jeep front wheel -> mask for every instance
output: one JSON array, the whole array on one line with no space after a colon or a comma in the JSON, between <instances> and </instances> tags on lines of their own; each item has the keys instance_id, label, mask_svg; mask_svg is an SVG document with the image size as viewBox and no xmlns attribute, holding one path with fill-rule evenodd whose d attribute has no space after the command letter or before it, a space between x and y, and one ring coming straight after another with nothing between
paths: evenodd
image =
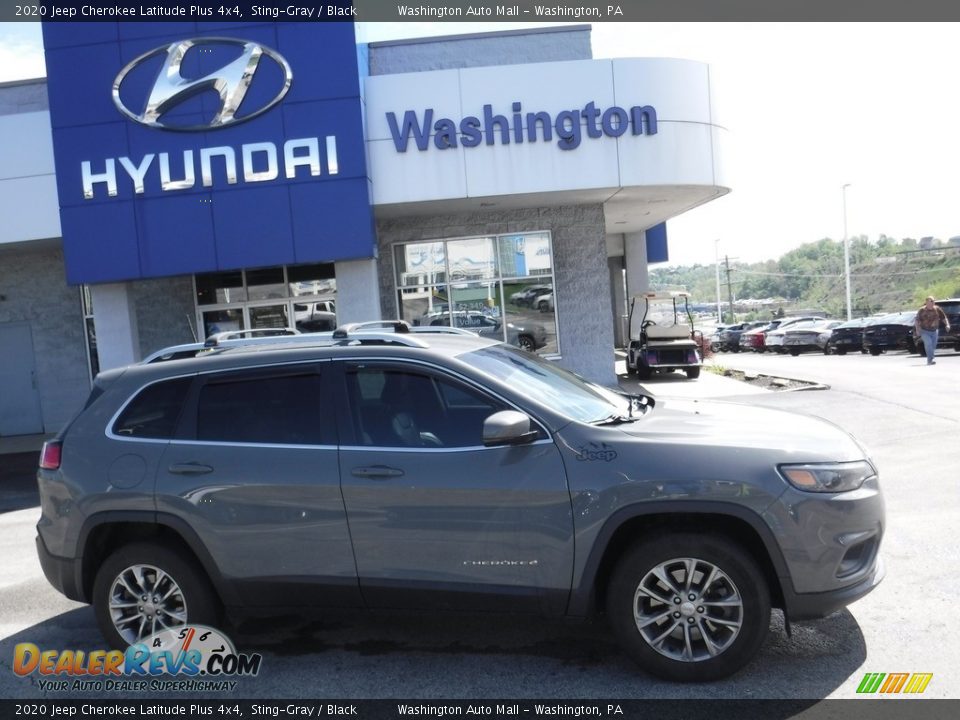
<instances>
[{"instance_id":1,"label":"jeep front wheel","mask_svg":"<svg viewBox=\"0 0 960 720\"><path fill-rule=\"evenodd\" d=\"M770 592L756 563L741 547L721 536L686 533L672 533L638 543L628 550L615 567L608 589L606 608L609 622L623 647L644 670L667 680L699 682L721 679L736 672L750 661L758 651L768 631L770 618Z\"/></svg>"},{"instance_id":2,"label":"jeep front wheel","mask_svg":"<svg viewBox=\"0 0 960 720\"><path fill-rule=\"evenodd\" d=\"M102 633L112 647L123 649L159 631L188 624L214 625L218 620L219 606L215 593L209 582L197 567L169 549L153 543L144 542L124 546L108 557L101 566L96 576L93 589L93 607Z\"/></svg>"}]
</instances>

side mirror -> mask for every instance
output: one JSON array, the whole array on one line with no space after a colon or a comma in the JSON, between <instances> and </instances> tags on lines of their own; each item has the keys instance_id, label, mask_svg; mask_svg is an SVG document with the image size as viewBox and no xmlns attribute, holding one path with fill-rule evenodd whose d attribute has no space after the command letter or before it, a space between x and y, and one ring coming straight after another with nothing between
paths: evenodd
<instances>
[{"instance_id":1,"label":"side mirror","mask_svg":"<svg viewBox=\"0 0 960 720\"><path fill-rule=\"evenodd\" d=\"M505 410L493 414L486 418L483 425L483 444L488 447L526 444L535 440L538 436L537 430L531 428L530 418L526 414L512 410Z\"/></svg>"}]
</instances>

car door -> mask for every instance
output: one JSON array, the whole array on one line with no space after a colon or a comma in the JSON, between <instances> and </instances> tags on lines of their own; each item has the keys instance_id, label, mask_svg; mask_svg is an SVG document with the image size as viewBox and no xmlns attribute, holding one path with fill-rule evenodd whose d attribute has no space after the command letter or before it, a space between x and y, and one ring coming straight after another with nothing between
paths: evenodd
<instances>
[{"instance_id":1,"label":"car door","mask_svg":"<svg viewBox=\"0 0 960 720\"><path fill-rule=\"evenodd\" d=\"M413 362L375 361L340 361L338 417L341 438L340 463L343 493L363 599L369 607L527 610L550 614L562 613L566 606L573 563L573 529L571 503L562 458L546 431L537 424L540 438L526 445L503 447L483 447L482 424L491 413L512 408L504 400L443 369Z\"/></svg>"},{"instance_id":2,"label":"car door","mask_svg":"<svg viewBox=\"0 0 960 720\"><path fill-rule=\"evenodd\" d=\"M229 580L245 605L359 605L360 598L340 487L335 423L325 375L330 363L314 363L200 374L187 402L184 419L161 460L156 487L157 509L161 514L186 521L225 578Z\"/></svg>"}]
</instances>

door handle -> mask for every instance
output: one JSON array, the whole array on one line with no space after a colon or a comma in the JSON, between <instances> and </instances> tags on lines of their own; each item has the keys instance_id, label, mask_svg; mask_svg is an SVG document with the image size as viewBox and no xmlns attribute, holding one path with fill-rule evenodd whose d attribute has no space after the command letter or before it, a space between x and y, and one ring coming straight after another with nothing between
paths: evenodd
<instances>
[{"instance_id":1,"label":"door handle","mask_svg":"<svg viewBox=\"0 0 960 720\"><path fill-rule=\"evenodd\" d=\"M170 465L168 471L172 474L183 475L187 476L207 474L213 472L214 468L210 466L195 462Z\"/></svg>"},{"instance_id":2,"label":"door handle","mask_svg":"<svg viewBox=\"0 0 960 720\"><path fill-rule=\"evenodd\" d=\"M404 471L400 469L380 465L382 466L357 467L350 472L354 476L364 478L384 479L389 478L400 477L404 475Z\"/></svg>"}]
</instances>

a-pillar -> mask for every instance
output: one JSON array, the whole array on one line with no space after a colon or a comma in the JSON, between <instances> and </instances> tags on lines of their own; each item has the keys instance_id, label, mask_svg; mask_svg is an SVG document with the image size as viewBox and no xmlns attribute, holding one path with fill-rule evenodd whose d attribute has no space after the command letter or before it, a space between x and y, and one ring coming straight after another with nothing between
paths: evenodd
<instances>
[{"instance_id":1,"label":"a-pillar","mask_svg":"<svg viewBox=\"0 0 960 720\"><path fill-rule=\"evenodd\" d=\"M377 320L381 319L379 279L376 259L359 260L335 262L335 269L337 288L337 324Z\"/></svg>"},{"instance_id":2,"label":"a-pillar","mask_svg":"<svg viewBox=\"0 0 960 720\"><path fill-rule=\"evenodd\" d=\"M129 283L91 284L90 289L99 365L101 371L134 363L140 361L139 333L133 298Z\"/></svg>"}]
</instances>

